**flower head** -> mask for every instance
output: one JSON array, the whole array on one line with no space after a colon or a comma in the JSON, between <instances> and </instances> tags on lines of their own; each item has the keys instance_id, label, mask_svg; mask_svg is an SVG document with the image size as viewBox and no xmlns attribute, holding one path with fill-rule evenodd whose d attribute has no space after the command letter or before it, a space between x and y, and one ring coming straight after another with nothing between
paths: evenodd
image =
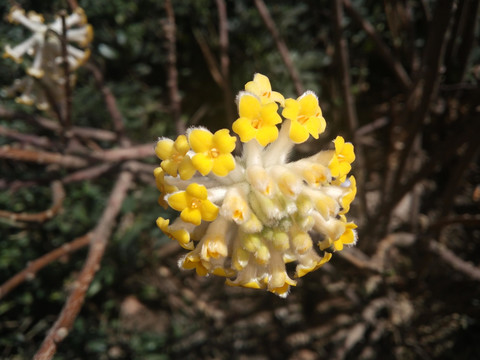
<instances>
[{"instance_id":1,"label":"flower head","mask_svg":"<svg viewBox=\"0 0 480 360\"><path fill-rule=\"evenodd\" d=\"M26 12L18 6L13 6L10 10L8 17L9 22L23 25L34 34L15 47L6 44L3 57L11 59L20 64L26 55L33 57L32 61L25 72L31 77L42 81L42 85L27 85L25 92L16 101L29 105L36 103L37 107L44 110L50 106L45 100L45 96L39 93L44 92L43 88L47 88L51 95L51 98L61 104L63 96L57 89L62 87L68 80L73 86L74 80L73 74L67 79L63 65L64 58L62 48L63 21L61 17L57 17L51 24L45 24L42 15L32 11ZM82 49L89 45L93 37L93 30L91 25L87 24L87 19L83 10L77 7L73 13L65 17L66 53L65 59L68 63L71 72L85 63L90 55L90 49ZM10 92L22 91L19 86L14 86ZM30 79L21 82L32 83ZM80 47L69 44L74 43Z\"/></svg>"},{"instance_id":2,"label":"flower head","mask_svg":"<svg viewBox=\"0 0 480 360\"><path fill-rule=\"evenodd\" d=\"M157 154L163 161L155 174L162 199L181 215L172 223L160 217L156 223L168 236L175 239L185 248L190 250L179 262L180 268L193 269L201 276L212 274L226 277L226 285L263 289L283 297L287 296L291 286L297 286L297 279L319 268L332 259L333 253L356 243L355 223L347 221L346 217L356 193L356 185L354 176L346 177L354 160L353 146L339 137L335 140L335 150L327 150L306 158L290 161L288 157L294 145L305 140L311 135L316 139L324 131L325 125L316 97L311 91L296 99L286 99L282 113L286 120L277 128L283 120L277 112L280 95L267 94L271 89L269 79L257 73L253 82L246 83L246 92L240 92L238 104L240 117L232 126L243 143L243 155L234 157L231 153L235 147L235 141L226 128L213 133L203 128L188 129L186 138L181 138L176 146L172 140L161 139L157 145ZM191 158L192 165L198 172L187 177L181 175L181 171L165 166L164 161L173 157L174 147L179 160ZM296 263L294 274L287 273L286 263Z\"/></svg>"},{"instance_id":3,"label":"flower head","mask_svg":"<svg viewBox=\"0 0 480 360\"><path fill-rule=\"evenodd\" d=\"M263 105L257 96L247 93L240 93L238 103L240 117L232 125L233 131L239 135L242 142L247 142L253 139L256 139L260 145L265 146L275 140L278 136L278 130L276 125L281 122L281 118L277 112L278 106L273 102Z\"/></svg>"},{"instance_id":4,"label":"flower head","mask_svg":"<svg viewBox=\"0 0 480 360\"><path fill-rule=\"evenodd\" d=\"M187 139L185 135L179 135L175 141L167 138L161 138L157 143L155 149L156 155L162 160L161 166L164 171L171 176L176 176L178 171L181 179L186 180L192 177L196 170L193 165L190 156L186 154L190 149Z\"/></svg>"},{"instance_id":5,"label":"flower head","mask_svg":"<svg viewBox=\"0 0 480 360\"><path fill-rule=\"evenodd\" d=\"M335 149L335 153L331 161L328 165L333 176L338 177L340 182L345 181L346 175L350 172L351 168L351 164L355 159L354 149L352 143L346 143L342 136L337 136L334 140Z\"/></svg>"},{"instance_id":6,"label":"flower head","mask_svg":"<svg viewBox=\"0 0 480 360\"><path fill-rule=\"evenodd\" d=\"M318 139L319 135L325 130L326 124L321 111L316 95L312 91L308 91L296 100L292 99L287 99L285 102L285 107L282 113L283 116L291 121L289 135L291 140L296 143L301 143L307 140L310 135L316 139Z\"/></svg>"},{"instance_id":7,"label":"flower head","mask_svg":"<svg viewBox=\"0 0 480 360\"><path fill-rule=\"evenodd\" d=\"M284 106L285 101L283 96L280 92L272 91L271 85L269 80L266 76L259 73L255 73L253 81L248 82L245 86L246 91L259 97L262 104L267 104L273 102L275 102L282 106Z\"/></svg>"},{"instance_id":8,"label":"flower head","mask_svg":"<svg viewBox=\"0 0 480 360\"><path fill-rule=\"evenodd\" d=\"M235 165L234 159L231 153L235 148L236 138L229 135L229 131L226 129L219 130L213 135L209 130L199 128L191 130L188 136L188 139L193 151L196 153L192 158L192 162L195 168L204 176L212 171L215 175L224 176L234 169Z\"/></svg>"}]
</instances>

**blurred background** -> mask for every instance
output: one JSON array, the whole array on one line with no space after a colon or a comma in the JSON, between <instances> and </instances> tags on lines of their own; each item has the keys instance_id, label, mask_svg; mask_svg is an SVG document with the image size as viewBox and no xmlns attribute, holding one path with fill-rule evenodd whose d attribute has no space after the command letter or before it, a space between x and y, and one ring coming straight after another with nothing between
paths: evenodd
<instances>
[{"instance_id":1,"label":"blurred background","mask_svg":"<svg viewBox=\"0 0 480 360\"><path fill-rule=\"evenodd\" d=\"M54 359L464 359L480 359L480 162L480 91L479 2L475 0L391 0L279 1L258 0L108 1L78 0L95 32L89 63L78 70L70 114L75 136L70 139L55 114L16 104L5 89L25 73L25 64L18 65L9 59L0 59L0 178L0 359L29 359L36 354L93 256L86 235L104 229L104 253L97 254L98 269L86 292L78 314L66 314L72 328L60 338ZM336 255L324 267L302 278L286 300L259 290L225 287L222 277L199 277L192 271L178 271L177 260L185 251L155 227L155 218L175 216L157 204L158 194L152 172L158 164L152 149L159 136L172 137L192 125L206 125L211 131L229 126L236 118L235 94L258 72L269 76L273 89L294 98L308 89L317 93L328 128L318 141L304 143L293 156L304 156L329 147L338 133L355 145L357 158L352 168L358 182L358 193L349 214L359 226L359 244ZM5 21L13 1L0 4L0 47L18 44L30 34L25 28ZM18 1L23 8L43 13L48 23L62 9L70 10L76 1ZM101 227L107 208L116 209L110 216L110 230Z\"/></svg>"}]
</instances>

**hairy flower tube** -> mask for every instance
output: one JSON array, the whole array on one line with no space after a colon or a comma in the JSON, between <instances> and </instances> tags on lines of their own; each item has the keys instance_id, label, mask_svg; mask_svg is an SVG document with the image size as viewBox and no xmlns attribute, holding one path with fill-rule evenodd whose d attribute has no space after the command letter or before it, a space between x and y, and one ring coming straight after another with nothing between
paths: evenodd
<instances>
[{"instance_id":1,"label":"hairy flower tube","mask_svg":"<svg viewBox=\"0 0 480 360\"><path fill-rule=\"evenodd\" d=\"M13 6L8 15L9 22L22 25L33 33L30 37L15 47L5 45L4 57L9 58L18 63L22 63L25 55L33 58L26 71L28 76L13 86L11 92L23 92L16 100L20 103L28 105L36 104L38 108L44 110L49 107L46 97L43 93L48 90L50 99L59 100L62 96L60 89L67 81L63 64L64 58L62 48L63 26L61 17L57 17L51 24L45 24L42 15L32 11L26 12L18 6ZM83 10L77 7L73 13L65 17L66 57L70 70L73 71L86 62L90 55L90 49L81 49L88 46L93 37L93 30L91 25L87 24L87 19ZM68 81L74 84L74 77L72 73Z\"/></svg>"},{"instance_id":2,"label":"hairy flower tube","mask_svg":"<svg viewBox=\"0 0 480 360\"><path fill-rule=\"evenodd\" d=\"M353 145L338 136L333 143L334 150L327 150L291 162L288 157L295 145L306 141L311 137L317 140L324 131L326 126L316 95L309 90L297 99L285 99L280 93L272 91L268 77L256 73L253 81L248 82L238 96L239 117L233 124L233 130L239 137L243 147L241 156L232 156L237 141L227 128L213 133L202 127L188 129L186 136L180 135L176 141L160 138L155 149L161 163L154 173L161 194L158 203L169 206L181 214L173 221L159 217L156 224L166 235L175 240L189 252L180 259L179 266L185 269L195 269L198 275L204 276L210 274L226 277L226 285L264 289L283 297L287 296L291 286L297 285L297 279L321 267L332 258L332 254L356 243L356 225L345 217L356 194L356 182L352 175L348 176L354 158ZM294 263L295 271L289 275L286 270L286 263ZM186 176L183 167L190 169Z\"/></svg>"}]
</instances>

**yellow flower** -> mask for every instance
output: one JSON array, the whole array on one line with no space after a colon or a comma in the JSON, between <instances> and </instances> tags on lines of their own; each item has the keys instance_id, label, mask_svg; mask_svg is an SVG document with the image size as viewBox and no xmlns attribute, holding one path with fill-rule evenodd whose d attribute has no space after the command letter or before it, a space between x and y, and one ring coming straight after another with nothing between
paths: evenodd
<instances>
[{"instance_id":1,"label":"yellow flower","mask_svg":"<svg viewBox=\"0 0 480 360\"><path fill-rule=\"evenodd\" d=\"M156 223L157 225L166 235L172 239L177 240L180 245L184 248L190 250L194 249L194 244L190 240L190 236L189 232L184 229L180 229L176 230L171 228L169 225L170 220L162 218L163 217L158 217Z\"/></svg>"},{"instance_id":2,"label":"yellow flower","mask_svg":"<svg viewBox=\"0 0 480 360\"><path fill-rule=\"evenodd\" d=\"M343 137L338 136L334 139L335 149L335 153L329 165L332 176L338 178L340 182L345 181L346 175L350 172L351 168L351 164L355 159L354 148L351 143L346 143Z\"/></svg>"},{"instance_id":3,"label":"yellow flower","mask_svg":"<svg viewBox=\"0 0 480 360\"><path fill-rule=\"evenodd\" d=\"M210 274L226 277L226 285L266 290L285 298L291 287L297 284L296 279L288 277L286 263L294 263L295 277L299 278L321 267L332 258L332 253L342 250L345 245L353 245L356 241L356 224L347 222L346 215L356 194L356 184L353 176L345 180L354 158L353 146L338 136L335 140L335 150L326 150L311 156L293 161L289 159L295 144L307 140L310 135L315 138L326 128L316 96L309 91L296 100L288 99L282 115L287 120L277 129L283 118L276 112L284 97L272 91L267 77L257 73L252 81L245 85L247 92L241 92L238 97L239 117L232 126L243 143L241 156L232 156L236 141L225 128L213 134L204 128L190 129L187 133L190 149L183 143L182 156L192 156L192 165L200 172L184 181L175 174L171 177L156 169L157 187L166 193L166 199L171 208L181 212L179 218L170 226L162 218L157 225L191 251L180 260L179 266L186 269L196 269L197 274L204 276ZM166 156L170 157L171 144L164 143ZM179 191L173 192L164 186L176 186ZM189 234L189 239L182 233L181 228Z\"/></svg>"},{"instance_id":4,"label":"yellow flower","mask_svg":"<svg viewBox=\"0 0 480 360\"><path fill-rule=\"evenodd\" d=\"M177 176L177 171L183 181L191 178L196 171L189 156L186 154L190 149L187 139L185 135L180 135L174 142L170 139L163 138L158 141L155 148L155 153L162 160L161 166L167 174L174 177Z\"/></svg>"},{"instance_id":5,"label":"yellow flower","mask_svg":"<svg viewBox=\"0 0 480 360\"><path fill-rule=\"evenodd\" d=\"M168 205L164 198L165 195L174 192L178 190L175 186L172 186L165 183L165 174L164 170L160 167L156 167L154 171L154 174L156 182L157 189L159 190L161 194L159 197L158 201L160 205L166 209L167 209Z\"/></svg>"},{"instance_id":6,"label":"yellow flower","mask_svg":"<svg viewBox=\"0 0 480 360\"><path fill-rule=\"evenodd\" d=\"M278 92L272 91L271 85L269 80L266 76L259 73L255 73L253 81L248 82L245 86L245 90L255 95L260 98L262 105L267 104L273 102L277 102L283 107L285 102L283 95Z\"/></svg>"},{"instance_id":7,"label":"yellow flower","mask_svg":"<svg viewBox=\"0 0 480 360\"><path fill-rule=\"evenodd\" d=\"M211 172L218 176L226 176L229 172L235 168L235 162L231 153L235 148L236 138L229 135L229 131L226 129L219 130L214 134L207 130L203 129L194 129L189 134L188 139L193 151L196 153L192 158L193 166L204 176Z\"/></svg>"},{"instance_id":8,"label":"yellow flower","mask_svg":"<svg viewBox=\"0 0 480 360\"><path fill-rule=\"evenodd\" d=\"M170 206L174 209L181 212L180 216L183 221L191 223L199 226L202 220L208 221L212 221L218 216L219 208L207 199L208 195L206 187L192 182L186 189L186 191L179 191L168 196L167 201Z\"/></svg>"},{"instance_id":9,"label":"yellow flower","mask_svg":"<svg viewBox=\"0 0 480 360\"><path fill-rule=\"evenodd\" d=\"M318 139L320 133L324 132L326 125L316 95L312 92L307 91L306 93L301 96L296 100L292 99L287 99L285 102L285 107L282 114L285 118L291 120L289 135L291 140L296 143L301 143L307 140L310 134L316 139Z\"/></svg>"},{"instance_id":10,"label":"yellow flower","mask_svg":"<svg viewBox=\"0 0 480 360\"><path fill-rule=\"evenodd\" d=\"M344 233L337 239L333 242L334 247L336 251L340 251L343 250L343 246L346 245L351 245L355 244L356 240L356 234L353 230L357 228L357 225L351 222L347 223L346 222L346 227Z\"/></svg>"},{"instance_id":11,"label":"yellow flower","mask_svg":"<svg viewBox=\"0 0 480 360\"><path fill-rule=\"evenodd\" d=\"M277 139L278 135L278 131L276 124L281 123L281 118L277 112L278 106L274 102L262 105L258 97L245 93L241 93L239 100L239 112L240 118L233 123L233 131L239 135L242 142L247 142L255 138L263 147Z\"/></svg>"}]
</instances>

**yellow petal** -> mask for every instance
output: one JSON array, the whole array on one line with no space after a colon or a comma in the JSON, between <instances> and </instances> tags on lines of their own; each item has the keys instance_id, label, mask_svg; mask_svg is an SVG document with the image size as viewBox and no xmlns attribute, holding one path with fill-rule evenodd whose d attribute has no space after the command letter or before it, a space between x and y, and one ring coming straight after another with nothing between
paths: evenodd
<instances>
[{"instance_id":1,"label":"yellow petal","mask_svg":"<svg viewBox=\"0 0 480 360\"><path fill-rule=\"evenodd\" d=\"M203 200L206 199L208 195L206 187L202 185L200 185L196 183L193 183L187 186L186 190L187 194L195 198Z\"/></svg>"},{"instance_id":2,"label":"yellow petal","mask_svg":"<svg viewBox=\"0 0 480 360\"><path fill-rule=\"evenodd\" d=\"M292 141L298 144L301 143L305 142L308 138L309 134L306 128L300 124L296 121L290 121L290 125L289 136Z\"/></svg>"},{"instance_id":3,"label":"yellow petal","mask_svg":"<svg viewBox=\"0 0 480 360\"><path fill-rule=\"evenodd\" d=\"M195 225L200 225L202 218L200 210L198 208L194 209L186 207L181 212L180 216L183 221L191 223Z\"/></svg>"},{"instance_id":4,"label":"yellow petal","mask_svg":"<svg viewBox=\"0 0 480 360\"><path fill-rule=\"evenodd\" d=\"M178 176L177 175L178 164L174 161L170 159L165 159L167 160L162 161L161 166L164 171L169 175L174 177Z\"/></svg>"},{"instance_id":5,"label":"yellow petal","mask_svg":"<svg viewBox=\"0 0 480 360\"><path fill-rule=\"evenodd\" d=\"M296 121L300 110L300 105L296 100L292 99L286 99L285 102L285 107L282 112L282 114L285 118Z\"/></svg>"},{"instance_id":6,"label":"yellow petal","mask_svg":"<svg viewBox=\"0 0 480 360\"><path fill-rule=\"evenodd\" d=\"M197 154L193 156L192 161L192 163L196 170L197 170L204 176L208 174L212 170L213 164L214 163L212 158L202 153L201 154Z\"/></svg>"},{"instance_id":7,"label":"yellow petal","mask_svg":"<svg viewBox=\"0 0 480 360\"><path fill-rule=\"evenodd\" d=\"M278 130L276 126L264 126L257 131L256 138L259 143L263 146L265 146L270 143L276 140L278 136Z\"/></svg>"},{"instance_id":8,"label":"yellow petal","mask_svg":"<svg viewBox=\"0 0 480 360\"><path fill-rule=\"evenodd\" d=\"M232 136L230 136L229 131L228 129L221 129L216 132L213 136L213 147L217 149L219 152L224 153L230 153L235 149L236 143L236 137Z\"/></svg>"},{"instance_id":9,"label":"yellow petal","mask_svg":"<svg viewBox=\"0 0 480 360\"><path fill-rule=\"evenodd\" d=\"M260 110L261 106L260 102L257 97L248 94L244 94L240 96L239 105L239 113L240 117L245 117L249 119L253 119L258 117Z\"/></svg>"},{"instance_id":10,"label":"yellow petal","mask_svg":"<svg viewBox=\"0 0 480 360\"><path fill-rule=\"evenodd\" d=\"M262 107L260 111L261 117L263 121L264 126L274 125L280 123L281 123L282 119L281 118L277 112L279 106L275 103L270 103L263 106Z\"/></svg>"},{"instance_id":11,"label":"yellow petal","mask_svg":"<svg viewBox=\"0 0 480 360\"><path fill-rule=\"evenodd\" d=\"M189 141L190 145L195 152L200 153L209 151L212 147L213 141L213 134L209 131L202 129L195 129L190 132L189 137Z\"/></svg>"},{"instance_id":12,"label":"yellow petal","mask_svg":"<svg viewBox=\"0 0 480 360\"><path fill-rule=\"evenodd\" d=\"M178 211L182 211L184 209L189 205L188 202L188 197L185 191L180 191L169 196L167 200L168 204L174 209Z\"/></svg>"},{"instance_id":13,"label":"yellow petal","mask_svg":"<svg viewBox=\"0 0 480 360\"><path fill-rule=\"evenodd\" d=\"M243 117L241 117L234 122L232 126L233 131L239 136L242 142L247 142L254 138L256 133L256 129L253 128L250 119Z\"/></svg>"},{"instance_id":14,"label":"yellow petal","mask_svg":"<svg viewBox=\"0 0 480 360\"><path fill-rule=\"evenodd\" d=\"M185 155L190 149L187 139L185 135L179 135L175 141L174 146L175 148L180 154Z\"/></svg>"},{"instance_id":15,"label":"yellow petal","mask_svg":"<svg viewBox=\"0 0 480 360\"><path fill-rule=\"evenodd\" d=\"M192 162L192 160L189 156L185 156L182 160L178 167L178 172L182 180L189 180L195 174L196 170Z\"/></svg>"},{"instance_id":16,"label":"yellow petal","mask_svg":"<svg viewBox=\"0 0 480 360\"><path fill-rule=\"evenodd\" d=\"M170 139L163 139L158 141L155 147L155 152L157 156L158 157L163 160L167 159L171 156L173 149L174 142Z\"/></svg>"},{"instance_id":17,"label":"yellow petal","mask_svg":"<svg viewBox=\"0 0 480 360\"><path fill-rule=\"evenodd\" d=\"M211 202L207 200L203 200L201 204L200 209L201 214L201 218L206 221L212 221L216 219L218 215L219 209L216 205Z\"/></svg>"},{"instance_id":18,"label":"yellow petal","mask_svg":"<svg viewBox=\"0 0 480 360\"><path fill-rule=\"evenodd\" d=\"M316 116L321 115L321 111L319 106L317 97L311 92L309 92L299 97L298 101L300 105L302 114L312 116Z\"/></svg>"},{"instance_id":19,"label":"yellow petal","mask_svg":"<svg viewBox=\"0 0 480 360\"><path fill-rule=\"evenodd\" d=\"M230 154L222 154L217 157L213 162L213 166L212 170L215 175L220 176L225 176L231 171L235 168L235 162L233 156Z\"/></svg>"}]
</instances>

